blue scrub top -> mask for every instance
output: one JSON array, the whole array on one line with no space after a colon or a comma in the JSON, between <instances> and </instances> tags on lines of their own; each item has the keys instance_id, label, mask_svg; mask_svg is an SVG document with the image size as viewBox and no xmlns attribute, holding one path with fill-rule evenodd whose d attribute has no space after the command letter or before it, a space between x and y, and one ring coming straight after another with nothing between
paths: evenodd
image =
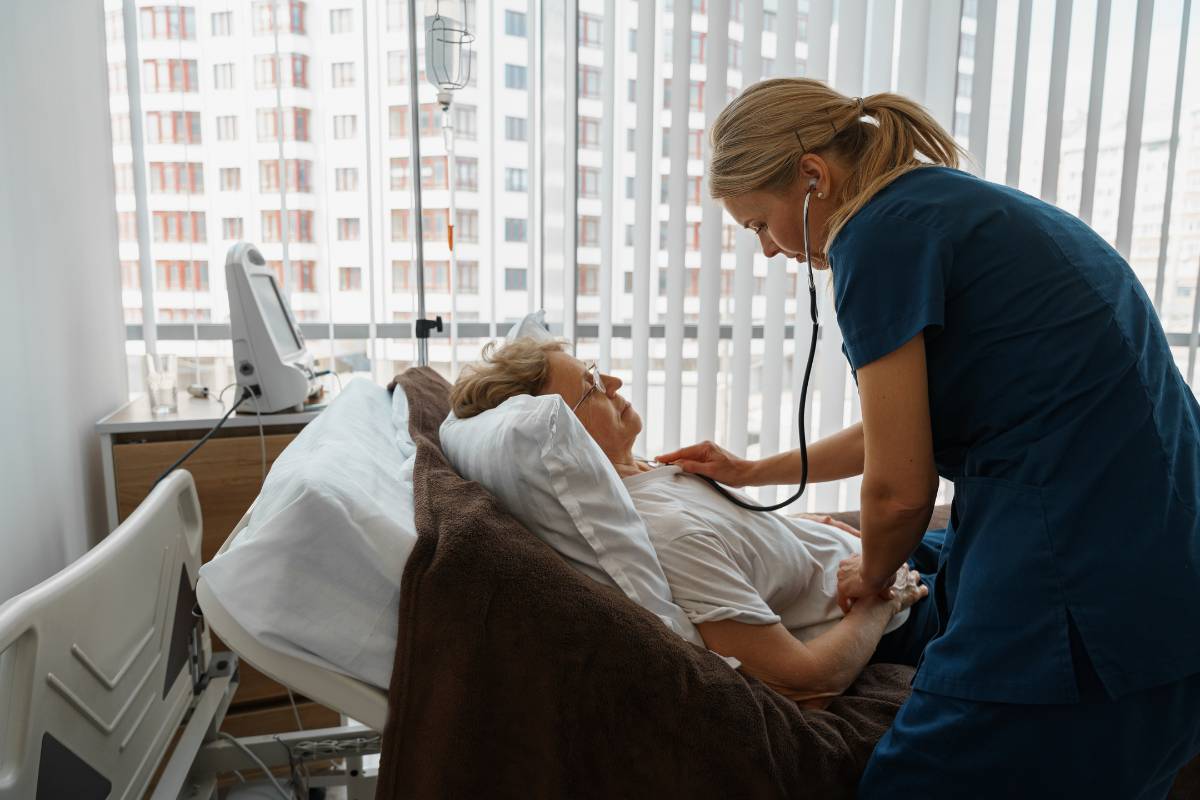
<instances>
[{"instance_id":1,"label":"blue scrub top","mask_svg":"<svg viewBox=\"0 0 1200 800\"><path fill-rule=\"evenodd\" d=\"M937 471L956 485L952 514L935 595L941 613L940 634L927 648L913 686L926 691L980 701L1039 703L1078 702L1068 631L1074 625L1105 688L1113 697L1200 673L1200 408L1173 361L1161 324L1142 286L1124 259L1079 219L1038 199L949 168L925 167L903 175L876 195L845 225L828 252L846 357L855 371L925 332L933 442Z\"/></svg>"}]
</instances>

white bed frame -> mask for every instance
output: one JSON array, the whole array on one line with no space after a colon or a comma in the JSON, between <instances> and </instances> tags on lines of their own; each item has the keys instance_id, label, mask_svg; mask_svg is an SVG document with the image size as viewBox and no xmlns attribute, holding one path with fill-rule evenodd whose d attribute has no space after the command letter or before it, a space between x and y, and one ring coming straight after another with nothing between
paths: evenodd
<instances>
[{"instance_id":1,"label":"white bed frame","mask_svg":"<svg viewBox=\"0 0 1200 800\"><path fill-rule=\"evenodd\" d=\"M239 626L199 577L202 518L193 478L179 469L163 480L125 521L96 547L55 575L0 606L0 800L67 798L74 800L122 800L145 797L156 772L162 769L151 798L215 799L219 775L257 769L256 759L271 768L344 758L345 769L310 779L309 786L346 785L349 800L371 800L376 777L362 769L362 756L377 753L388 706L384 691L263 647ZM239 655L291 689L363 723L231 740L217 735L238 684ZM211 652L210 627L238 654ZM247 513L221 549L227 549L247 524Z\"/></svg>"}]
</instances>

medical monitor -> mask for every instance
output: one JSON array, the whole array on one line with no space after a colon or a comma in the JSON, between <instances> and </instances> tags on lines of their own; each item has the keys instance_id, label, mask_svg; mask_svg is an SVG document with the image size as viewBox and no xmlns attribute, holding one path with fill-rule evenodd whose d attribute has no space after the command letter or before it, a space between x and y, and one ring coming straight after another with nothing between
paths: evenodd
<instances>
[{"instance_id":1,"label":"medical monitor","mask_svg":"<svg viewBox=\"0 0 1200 800\"><path fill-rule=\"evenodd\" d=\"M306 348L303 337L273 272L268 268L260 251L251 244L240 242L229 249L226 264L226 280L229 297L231 333L238 386L251 390L258 401L248 400L238 409L242 413L254 413L256 401L259 412L299 411L316 386L311 357Z\"/></svg>"}]
</instances>

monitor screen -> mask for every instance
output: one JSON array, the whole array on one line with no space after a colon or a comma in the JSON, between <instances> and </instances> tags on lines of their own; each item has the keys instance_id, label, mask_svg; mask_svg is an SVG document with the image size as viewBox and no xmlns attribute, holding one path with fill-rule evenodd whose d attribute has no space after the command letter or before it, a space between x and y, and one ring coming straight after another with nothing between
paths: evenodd
<instances>
[{"instance_id":1,"label":"monitor screen","mask_svg":"<svg viewBox=\"0 0 1200 800\"><path fill-rule=\"evenodd\" d=\"M261 308L269 331L279 353L283 354L294 353L301 349L274 281L270 275L258 273L250 275L251 286Z\"/></svg>"}]
</instances>

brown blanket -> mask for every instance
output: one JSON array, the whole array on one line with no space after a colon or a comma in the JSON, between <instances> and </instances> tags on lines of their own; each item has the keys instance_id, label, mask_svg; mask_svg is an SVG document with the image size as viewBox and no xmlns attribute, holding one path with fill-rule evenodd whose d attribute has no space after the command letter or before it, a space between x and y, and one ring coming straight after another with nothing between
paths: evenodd
<instances>
[{"instance_id":1,"label":"brown blanket","mask_svg":"<svg viewBox=\"0 0 1200 800\"><path fill-rule=\"evenodd\" d=\"M407 370L399 379L409 397L411 433L417 445L414 498L418 540L403 574L399 611L399 629L377 798L532 797L851 797L870 753L908 693L909 668L886 665L870 666L852 688L824 711L804 710L706 651L688 644L619 593L583 578L505 512L483 488L459 477L441 453L437 430L448 411L448 384L429 368Z\"/></svg>"}]
</instances>

